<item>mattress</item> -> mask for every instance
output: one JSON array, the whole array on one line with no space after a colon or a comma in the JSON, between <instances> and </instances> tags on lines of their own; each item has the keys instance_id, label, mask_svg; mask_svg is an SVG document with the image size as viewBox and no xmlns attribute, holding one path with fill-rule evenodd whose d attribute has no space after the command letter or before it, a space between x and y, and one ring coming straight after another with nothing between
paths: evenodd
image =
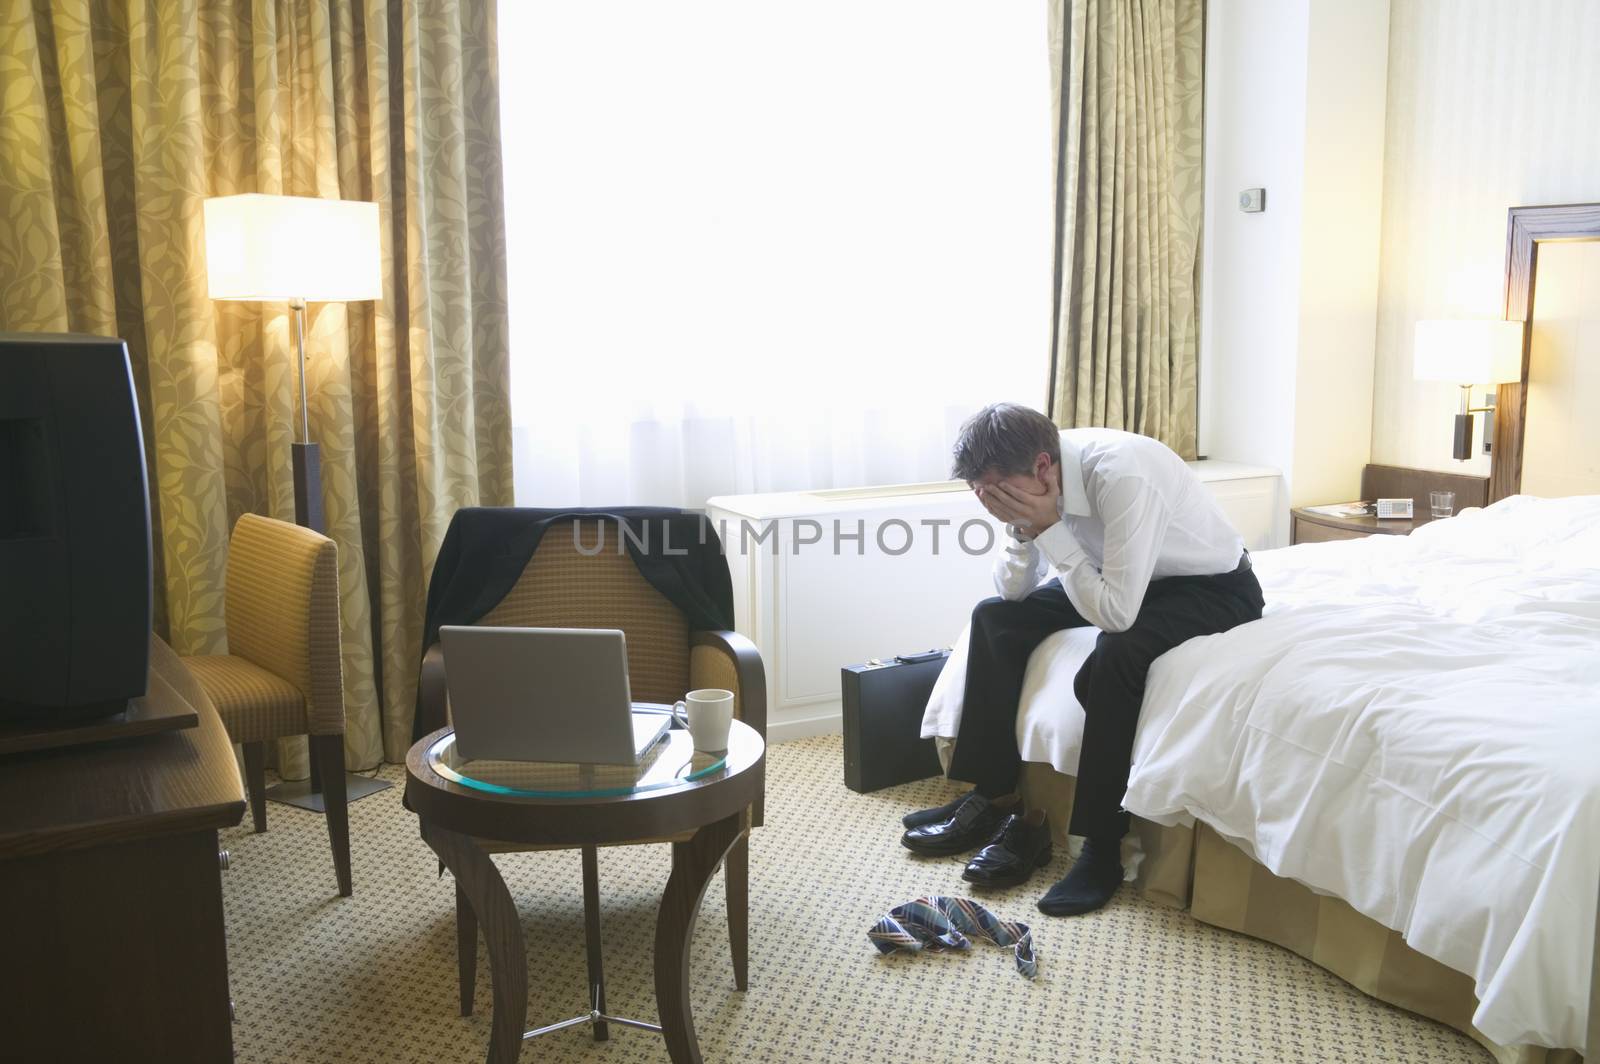
<instances>
[{"instance_id":1,"label":"mattress","mask_svg":"<svg viewBox=\"0 0 1600 1064\"><path fill-rule=\"evenodd\" d=\"M1600 496L1548 500L1519 496L1421 528L1411 535L1311 544L1253 555L1268 605L1263 620L1191 641L1157 660L1149 676L1125 807L1157 823L1205 822L1275 873L1345 900L1358 911L1401 933L1412 948L1472 977L1480 1003L1472 1023L1496 1042L1582 1049L1600 860L1600 574ZM1090 628L1053 635L1030 660L1017 729L1023 757L1075 774L1083 713L1072 694L1072 679L1097 634ZM959 727L965 636L928 702L923 734L955 735Z\"/></svg>"}]
</instances>

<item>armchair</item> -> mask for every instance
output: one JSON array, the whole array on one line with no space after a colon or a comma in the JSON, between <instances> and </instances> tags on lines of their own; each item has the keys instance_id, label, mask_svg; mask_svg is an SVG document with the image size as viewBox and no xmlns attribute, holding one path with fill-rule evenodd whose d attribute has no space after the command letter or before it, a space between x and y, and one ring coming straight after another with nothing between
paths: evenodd
<instances>
[{"instance_id":1,"label":"armchair","mask_svg":"<svg viewBox=\"0 0 1600 1064\"><path fill-rule=\"evenodd\" d=\"M322 779L327 823L340 896L352 895L344 755L344 715L337 554L335 542L307 528L247 513L237 521L230 541L226 572L225 611L229 653L183 658L216 707L232 741L242 745L248 796L256 833L266 831L265 742L305 733Z\"/></svg>"},{"instance_id":2,"label":"armchair","mask_svg":"<svg viewBox=\"0 0 1600 1064\"><path fill-rule=\"evenodd\" d=\"M758 651L750 641L732 631L692 631L687 616L643 577L629 555L613 548L587 554L579 550L569 521L548 528L513 587L477 624L524 627L616 628L625 633L631 694L635 700L670 703L694 688L715 687L734 692L736 716L765 737L767 695L764 670ZM747 987L748 925L748 839L745 835L728 852L725 875L730 944L737 988ZM471 1015L476 977L477 925L473 912L458 885L456 903L461 1014ZM443 649L436 643L426 650L419 679L418 713L429 722L449 719ZM584 896L592 983L599 983L597 847L584 846L582 859ZM487 853L530 850L525 844L477 840ZM688 840L685 835L632 840L621 846ZM746 815L750 828L762 824L762 802L755 803ZM619 528L611 522L604 542L619 544ZM604 1037L603 1025L596 1025L596 1037Z\"/></svg>"}]
</instances>

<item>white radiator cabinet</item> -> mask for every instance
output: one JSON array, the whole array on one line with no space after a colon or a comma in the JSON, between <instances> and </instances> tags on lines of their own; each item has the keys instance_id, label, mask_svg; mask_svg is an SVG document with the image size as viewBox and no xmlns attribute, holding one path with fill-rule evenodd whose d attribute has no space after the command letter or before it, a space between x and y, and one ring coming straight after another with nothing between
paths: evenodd
<instances>
[{"instance_id":1,"label":"white radiator cabinet","mask_svg":"<svg viewBox=\"0 0 1600 1064\"><path fill-rule=\"evenodd\" d=\"M733 584L736 629L759 647L767 672L769 742L837 732L841 728L840 667L948 645L961 632L975 603L992 594L993 555L1003 548L1004 533L961 481L925 484L710 498L705 509L723 542ZM1284 544L1287 536L1282 478L1275 469L1205 460L1192 464L1253 551Z\"/></svg>"}]
</instances>

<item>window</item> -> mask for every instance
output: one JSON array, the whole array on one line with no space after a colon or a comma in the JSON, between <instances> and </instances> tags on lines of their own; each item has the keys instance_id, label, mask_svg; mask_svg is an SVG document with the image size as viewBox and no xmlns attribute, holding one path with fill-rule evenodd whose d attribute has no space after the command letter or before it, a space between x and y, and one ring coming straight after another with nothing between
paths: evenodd
<instances>
[{"instance_id":1,"label":"window","mask_svg":"<svg viewBox=\"0 0 1600 1064\"><path fill-rule=\"evenodd\" d=\"M722 0L540 2L502 2L499 12L518 503L524 505L654 504L700 506L709 495L945 479L955 426L982 403L1003 398L1043 405L1048 372L1052 211L1046 19L1042 0L809 0L801 5Z\"/></svg>"}]
</instances>

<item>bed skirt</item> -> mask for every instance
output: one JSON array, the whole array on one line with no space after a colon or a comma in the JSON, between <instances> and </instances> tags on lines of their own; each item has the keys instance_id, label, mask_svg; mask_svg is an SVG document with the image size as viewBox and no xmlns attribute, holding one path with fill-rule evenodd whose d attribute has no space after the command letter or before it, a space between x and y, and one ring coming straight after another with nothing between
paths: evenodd
<instances>
[{"instance_id":1,"label":"bed skirt","mask_svg":"<svg viewBox=\"0 0 1600 1064\"><path fill-rule=\"evenodd\" d=\"M1407 946L1400 934L1361 914L1340 899L1316 893L1296 881L1278 877L1203 823L1194 830L1194 863L1190 912L1199 921L1281 945L1327 970L1374 998L1435 1020L1462 1032L1487 1047L1501 1064L1580 1064L1583 1058L1576 1051L1527 1046L1500 1046L1474 1029L1470 1020L1478 1005L1471 977L1445 966Z\"/></svg>"}]
</instances>

